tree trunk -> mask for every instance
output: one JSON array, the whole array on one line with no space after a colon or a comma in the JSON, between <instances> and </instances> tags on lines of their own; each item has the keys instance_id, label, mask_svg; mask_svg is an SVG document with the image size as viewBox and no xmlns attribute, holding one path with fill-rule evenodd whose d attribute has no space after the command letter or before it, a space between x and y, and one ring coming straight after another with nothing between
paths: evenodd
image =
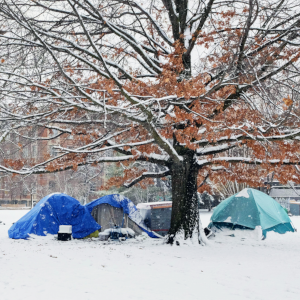
<instances>
[{"instance_id":1,"label":"tree trunk","mask_svg":"<svg viewBox=\"0 0 300 300\"><path fill-rule=\"evenodd\" d=\"M208 206L208 211L210 212L212 208L212 204L210 200Z\"/></svg>"},{"instance_id":2,"label":"tree trunk","mask_svg":"<svg viewBox=\"0 0 300 300\"><path fill-rule=\"evenodd\" d=\"M177 162L173 162L170 168L172 180L172 208L171 225L168 234L168 243L173 244L175 235L179 232L183 230L185 239L192 237L193 232L198 223L199 215L197 193L197 182L198 168L195 160L194 159L194 152L177 146L177 152L181 155L181 151L185 152L183 161ZM178 81L185 79L189 79L191 76L191 55L184 53L182 56L182 60L184 69L180 75ZM184 39L181 38L180 41L184 48ZM177 142L175 138L175 144Z\"/></svg>"},{"instance_id":3,"label":"tree trunk","mask_svg":"<svg viewBox=\"0 0 300 300\"><path fill-rule=\"evenodd\" d=\"M172 207L171 226L169 230L168 237L168 243L173 243L175 235L180 232L184 232L184 238L186 239L192 236L194 230L196 225L197 225L199 216L198 211L198 204L196 192L197 192L197 179L198 169L196 164L192 157L185 157L184 160L178 163L173 163L171 167L172 183Z\"/></svg>"}]
</instances>

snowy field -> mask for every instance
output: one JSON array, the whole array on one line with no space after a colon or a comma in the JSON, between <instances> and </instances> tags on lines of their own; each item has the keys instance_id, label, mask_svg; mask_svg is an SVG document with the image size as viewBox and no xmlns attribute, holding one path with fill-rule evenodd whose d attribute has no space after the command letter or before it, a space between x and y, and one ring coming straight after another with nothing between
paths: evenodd
<instances>
[{"instance_id":1,"label":"snowy field","mask_svg":"<svg viewBox=\"0 0 300 300\"><path fill-rule=\"evenodd\" d=\"M75 240L67 242L58 242L51 236L27 240L12 240L8 238L7 231L13 222L17 220L28 211L0 210L0 220L6 225L0 225L0 300L31 299L80 300L99 299L108 300L112 299L173 300L189 300L193 299L214 300L233 300L250 299L275 300L300 299L300 232L282 235L271 233L265 241L258 239L258 232L242 232L234 231L235 237L230 237L228 232L217 235L206 247L191 242L177 246L163 245L162 241L146 238L118 243L104 244L104 242L85 240ZM210 214L204 211L201 217L204 227L209 223ZM293 224L300 230L300 217L292 217Z\"/></svg>"}]
</instances>

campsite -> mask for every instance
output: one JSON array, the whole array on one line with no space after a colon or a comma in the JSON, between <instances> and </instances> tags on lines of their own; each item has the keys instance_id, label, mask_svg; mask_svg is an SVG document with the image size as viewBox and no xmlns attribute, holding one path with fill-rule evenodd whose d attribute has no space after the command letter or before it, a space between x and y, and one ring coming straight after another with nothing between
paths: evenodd
<instances>
[{"instance_id":1,"label":"campsite","mask_svg":"<svg viewBox=\"0 0 300 300\"><path fill-rule=\"evenodd\" d=\"M247 300L300 300L300 0L0 0L0 300Z\"/></svg>"},{"instance_id":2,"label":"campsite","mask_svg":"<svg viewBox=\"0 0 300 300\"><path fill-rule=\"evenodd\" d=\"M219 235L207 245L200 248L197 241L187 241L178 246L166 246L161 240L144 237L120 243L111 243L88 240L75 240L64 242L55 240L52 235L25 240L21 239L16 240L8 238L7 232L10 226L24 215L26 211L10 210L0 210L0 218L6 225L0 225L0 262L1 266L0 279L1 300L42 299L48 300L53 299L93 300L98 298L109 299L156 299L160 300L183 299L232 299L236 300L245 299L298 299L300 291L299 283L300 273L300 258L299 254L300 236L299 232L291 232L281 235L270 231L266 240L260 240L258 232L247 232L247 236L235 230L232 238L229 233ZM201 216L203 226L207 226L210 221L211 213L203 210ZM300 217L290 217L295 227L300 228Z\"/></svg>"},{"instance_id":3,"label":"campsite","mask_svg":"<svg viewBox=\"0 0 300 300\"><path fill-rule=\"evenodd\" d=\"M245 189L222 202L210 213L206 209L199 210L203 227L215 228L213 235L203 240L205 244L200 245L196 234L193 239L185 240L179 236L177 244L166 246L166 238L150 230L145 224L139 211L129 199L121 195L108 195L91 202L84 207L75 199L63 194L53 194L46 197L30 210L0 210L0 252L1 266L0 281L1 299L24 299L24 297L51 299L95 299L100 295L106 299L116 299L120 296L124 299L198 299L199 293L206 299L217 299L225 295L231 299L297 299L299 294L300 258L299 254L300 234L293 229L300 228L300 216L289 216L276 201L261 192L251 189ZM133 238L115 239L111 238L101 239L101 233L113 236L118 224L124 229L128 228L136 233ZM58 240L60 224L71 225L72 238L68 240ZM169 202L139 204L142 210L149 207L170 207ZM166 287L176 282L176 286L171 290ZM286 276L288 270L293 270L292 276ZM163 218L163 211L158 211L159 218ZM97 235L89 235L95 231L101 232ZM153 216L158 216L156 211Z\"/></svg>"}]
</instances>

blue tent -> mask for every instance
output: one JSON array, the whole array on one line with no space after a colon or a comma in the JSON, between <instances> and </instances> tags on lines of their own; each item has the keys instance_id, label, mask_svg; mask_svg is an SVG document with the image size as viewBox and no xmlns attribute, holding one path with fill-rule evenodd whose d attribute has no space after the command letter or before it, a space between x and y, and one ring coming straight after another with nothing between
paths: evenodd
<instances>
[{"instance_id":1,"label":"blue tent","mask_svg":"<svg viewBox=\"0 0 300 300\"><path fill-rule=\"evenodd\" d=\"M160 237L160 236L153 232L148 230L146 225L145 225L142 217L136 207L131 200L126 197L122 195L116 194L110 194L112 195L107 195L98 199L95 200L87 204L86 206L90 213L92 213L93 208L99 205L104 204L108 204L114 207L122 209L124 213L128 215L128 216L132 221L138 225L138 227L148 234L149 237L156 238Z\"/></svg>"},{"instance_id":2,"label":"blue tent","mask_svg":"<svg viewBox=\"0 0 300 300\"><path fill-rule=\"evenodd\" d=\"M92 217L86 207L81 205L77 200L65 194L60 194L58 193L49 195L40 200L28 213L15 223L11 227L8 232L10 238L17 239L25 239L29 237L29 234L35 234L40 236L44 236L47 234L57 234L59 229L59 225L72 225L72 234L74 238L82 238L101 228Z\"/></svg>"},{"instance_id":3,"label":"blue tent","mask_svg":"<svg viewBox=\"0 0 300 300\"><path fill-rule=\"evenodd\" d=\"M256 226L261 226L264 237L268 231L274 231L278 233L284 233L288 231L294 232L295 230L292 225L289 217L285 210L272 198L264 193L257 190L248 188L222 201L214 210L211 220L210 227L214 226L219 227L225 226L234 229L234 228L255 229Z\"/></svg>"}]
</instances>

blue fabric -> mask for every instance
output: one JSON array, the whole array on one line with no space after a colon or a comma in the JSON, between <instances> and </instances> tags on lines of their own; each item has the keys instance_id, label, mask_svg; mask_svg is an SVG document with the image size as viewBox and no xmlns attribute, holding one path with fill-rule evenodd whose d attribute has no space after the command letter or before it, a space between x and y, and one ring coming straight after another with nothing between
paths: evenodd
<instances>
[{"instance_id":1,"label":"blue fabric","mask_svg":"<svg viewBox=\"0 0 300 300\"><path fill-rule=\"evenodd\" d=\"M137 224L143 231L147 233L149 237L154 238L158 238L159 236L153 232L147 230L147 226L145 225L141 215L140 214L136 207L131 200L126 197L122 195L116 194L110 194L112 195L107 195L98 199L95 200L87 204L86 205L86 206L90 213L92 212L93 208L101 204L108 204L114 207L122 209L128 216L131 220Z\"/></svg>"},{"instance_id":2,"label":"blue fabric","mask_svg":"<svg viewBox=\"0 0 300 300\"><path fill-rule=\"evenodd\" d=\"M86 207L81 205L77 200L65 194L52 194L45 197L38 202L34 208L33 208L10 228L8 232L10 238L17 239L24 239L28 238L30 234L35 234L40 236L44 236L47 234L57 234L59 230L59 225L72 225L72 234L74 238L82 238L101 228L101 227L93 218Z\"/></svg>"},{"instance_id":3,"label":"blue fabric","mask_svg":"<svg viewBox=\"0 0 300 300\"><path fill-rule=\"evenodd\" d=\"M288 231L295 231L292 225L289 217L283 208L272 198L264 193L254 189L244 189L244 190L222 201L214 210L211 220L212 224L216 224L228 223L228 224L244 226L250 229L253 229L257 226L261 226L264 236L266 236L267 231L274 231L280 233L284 233Z\"/></svg>"},{"instance_id":4,"label":"blue fabric","mask_svg":"<svg viewBox=\"0 0 300 300\"><path fill-rule=\"evenodd\" d=\"M263 230L263 235L266 236L267 232L272 231L282 234L283 234L288 231L290 231L294 232L294 228L292 227L291 223L282 223L284 224L279 224L273 227L269 228L265 230Z\"/></svg>"}]
</instances>

